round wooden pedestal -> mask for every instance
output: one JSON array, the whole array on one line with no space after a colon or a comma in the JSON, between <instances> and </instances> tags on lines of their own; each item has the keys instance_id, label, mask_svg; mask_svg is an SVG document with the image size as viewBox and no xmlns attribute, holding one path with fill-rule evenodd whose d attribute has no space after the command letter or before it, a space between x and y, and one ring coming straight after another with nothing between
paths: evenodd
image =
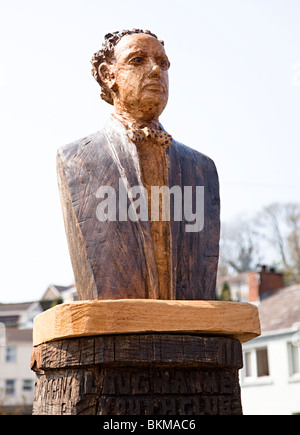
<instances>
[{"instance_id":1,"label":"round wooden pedestal","mask_svg":"<svg viewBox=\"0 0 300 435\"><path fill-rule=\"evenodd\" d=\"M112 335L66 339L38 345L34 349L32 357L32 369L36 371L36 383L33 415L78 415L82 414L99 415L231 415L242 414L238 371L242 366L242 354L239 340L227 337L211 337L183 334L155 334Z\"/></svg>"}]
</instances>

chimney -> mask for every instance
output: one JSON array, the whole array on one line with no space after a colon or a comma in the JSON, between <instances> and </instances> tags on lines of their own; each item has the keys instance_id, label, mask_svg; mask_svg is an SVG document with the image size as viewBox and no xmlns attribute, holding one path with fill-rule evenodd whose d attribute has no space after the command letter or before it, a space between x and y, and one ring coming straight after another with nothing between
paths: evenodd
<instances>
[{"instance_id":1,"label":"chimney","mask_svg":"<svg viewBox=\"0 0 300 435\"><path fill-rule=\"evenodd\" d=\"M275 268L269 268L265 265L260 265L258 271L249 272L248 276L249 296L249 302L256 302L269 296L276 291L284 287L284 281L282 273L277 273Z\"/></svg>"},{"instance_id":2,"label":"chimney","mask_svg":"<svg viewBox=\"0 0 300 435\"><path fill-rule=\"evenodd\" d=\"M248 273L248 280L249 296L248 298L249 302L255 302L260 299L259 298L260 275L260 272L254 271Z\"/></svg>"}]
</instances>

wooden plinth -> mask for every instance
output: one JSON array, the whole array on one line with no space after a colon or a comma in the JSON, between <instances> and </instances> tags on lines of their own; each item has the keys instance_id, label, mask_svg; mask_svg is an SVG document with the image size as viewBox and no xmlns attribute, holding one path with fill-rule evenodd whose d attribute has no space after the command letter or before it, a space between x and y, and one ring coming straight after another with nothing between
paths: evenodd
<instances>
[{"instance_id":1,"label":"wooden plinth","mask_svg":"<svg viewBox=\"0 0 300 435\"><path fill-rule=\"evenodd\" d=\"M133 300L99 301L95 300L59 305L36 317L34 323L34 347L31 366L36 373L36 381L34 405L34 414L52 414L151 415L223 415L242 414L238 371L242 366L241 343L260 335L260 326L257 307L250 304L208 301L177 301Z\"/></svg>"},{"instance_id":2,"label":"wooden plinth","mask_svg":"<svg viewBox=\"0 0 300 435\"><path fill-rule=\"evenodd\" d=\"M158 334L134 334L75 338L55 341L34 347L32 358L32 367L36 372L36 383L33 414L38 415L209 415L235 415L242 414L238 371L242 366L241 342L233 338L223 337L204 337L192 335Z\"/></svg>"},{"instance_id":3,"label":"wooden plinth","mask_svg":"<svg viewBox=\"0 0 300 435\"><path fill-rule=\"evenodd\" d=\"M188 333L232 336L243 342L252 339L260 334L260 325L257 307L252 304L215 301L174 301L142 299L126 299L122 300L96 300L75 302L68 304L59 305L41 314L34 319L33 344L38 345L42 343L65 338L112 334L145 333L159 332L168 333Z\"/></svg>"}]
</instances>

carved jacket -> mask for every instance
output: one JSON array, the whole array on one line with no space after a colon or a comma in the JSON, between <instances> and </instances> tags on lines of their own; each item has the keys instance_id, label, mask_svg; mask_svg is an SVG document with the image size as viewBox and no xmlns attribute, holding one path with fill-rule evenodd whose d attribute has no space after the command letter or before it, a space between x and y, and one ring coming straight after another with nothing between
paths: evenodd
<instances>
[{"instance_id":1,"label":"carved jacket","mask_svg":"<svg viewBox=\"0 0 300 435\"><path fill-rule=\"evenodd\" d=\"M118 195L120 178L126 178L130 187L143 185L136 146L127 136L127 131L123 124L112 117L102 129L98 132L59 149L57 156L57 166L58 180L67 237L77 290L80 299L158 298L158 278L153 243L149 221L119 220L100 222L96 214L98 203L97 192L100 186L112 186ZM172 298L179 300L214 300L219 250L220 216L220 205L218 175L213 161L205 155L174 140L167 150L169 164L168 177L169 187L180 186L183 191L184 186L204 186L204 229L198 232L186 232L186 223L184 215L182 221L176 221L171 217L171 274Z\"/></svg>"}]
</instances>

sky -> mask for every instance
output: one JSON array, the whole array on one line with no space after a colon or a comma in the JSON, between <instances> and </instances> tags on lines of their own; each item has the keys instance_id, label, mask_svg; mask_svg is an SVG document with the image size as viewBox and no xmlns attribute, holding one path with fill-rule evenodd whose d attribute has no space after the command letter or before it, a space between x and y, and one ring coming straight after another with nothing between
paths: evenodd
<instances>
[{"instance_id":1,"label":"sky","mask_svg":"<svg viewBox=\"0 0 300 435\"><path fill-rule=\"evenodd\" d=\"M100 48L105 34L112 31L135 28L148 29L165 41L165 48L171 62L169 102L160 120L166 130L177 140L211 157L217 166L221 189L221 218L224 223L239 216L246 218L272 202L299 202L300 180L300 0L154 0L147 2L139 0L0 0L0 187L1 191L0 236L0 302L17 302L38 300L50 284L69 285L74 281L64 229L56 177L56 152L59 147L100 130L114 109L100 98L100 89L90 73L91 55Z\"/></svg>"}]
</instances>

